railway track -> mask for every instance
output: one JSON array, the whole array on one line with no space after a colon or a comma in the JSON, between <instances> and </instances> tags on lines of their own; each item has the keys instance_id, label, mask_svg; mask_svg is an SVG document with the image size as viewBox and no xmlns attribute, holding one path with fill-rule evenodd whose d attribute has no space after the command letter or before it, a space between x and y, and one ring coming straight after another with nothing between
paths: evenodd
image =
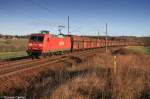
<instances>
[{"instance_id":1,"label":"railway track","mask_svg":"<svg viewBox=\"0 0 150 99\"><path fill-rule=\"evenodd\" d=\"M76 52L72 54L65 55L52 58L47 58L39 60L41 59L39 59L28 61L30 60L23 62L21 61L20 63L18 60L18 62L10 64L5 67L1 67L0 70L0 78L15 74L16 73L21 72L23 71L32 69L42 67L48 66L55 63L67 60L71 57L69 56L72 55L79 54L76 56L80 57L86 55L87 55L92 52L94 51L88 50L90 51L86 51Z\"/></svg>"},{"instance_id":2,"label":"railway track","mask_svg":"<svg viewBox=\"0 0 150 99\"><path fill-rule=\"evenodd\" d=\"M33 60L30 59L25 59L25 60L24 59L23 60L13 61L13 62L5 62L5 63L0 65L0 68L5 68L5 67L13 66L14 65L24 64L24 63L32 62ZM35 60L34 60L35 61Z\"/></svg>"},{"instance_id":3,"label":"railway track","mask_svg":"<svg viewBox=\"0 0 150 99\"><path fill-rule=\"evenodd\" d=\"M6 66L7 65L14 64L14 65L19 63L20 65L21 62L30 61L32 59L28 57L29 58L20 58L19 60L19 58L16 60L2 60L0 64L0 68Z\"/></svg>"}]
</instances>

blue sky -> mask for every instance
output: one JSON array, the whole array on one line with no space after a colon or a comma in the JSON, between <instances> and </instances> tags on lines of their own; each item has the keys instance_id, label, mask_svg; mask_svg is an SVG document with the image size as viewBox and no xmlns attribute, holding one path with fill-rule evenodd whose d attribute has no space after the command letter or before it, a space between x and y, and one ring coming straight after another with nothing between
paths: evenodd
<instances>
[{"instance_id":1,"label":"blue sky","mask_svg":"<svg viewBox=\"0 0 150 99\"><path fill-rule=\"evenodd\" d=\"M140 36L149 36L150 34L150 0L0 0L0 33L4 34L8 34L17 35L15 34L24 35L29 34L34 32L38 32L41 30L48 30L52 32L54 34L58 34L58 25L65 25L66 27L62 30L65 34L67 33L67 17L69 14L70 18L70 25L71 23L70 29L72 34L81 35L97 35L98 30L100 33L100 35L104 35L105 29L105 24L107 21L108 25L108 33L109 35L118 36L133 35Z\"/></svg>"}]
</instances>

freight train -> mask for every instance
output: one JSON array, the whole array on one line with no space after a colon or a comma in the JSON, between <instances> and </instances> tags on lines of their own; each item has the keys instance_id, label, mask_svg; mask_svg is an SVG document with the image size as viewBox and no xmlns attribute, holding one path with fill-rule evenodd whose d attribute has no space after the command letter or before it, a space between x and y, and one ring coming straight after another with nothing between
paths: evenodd
<instances>
[{"instance_id":1,"label":"freight train","mask_svg":"<svg viewBox=\"0 0 150 99\"><path fill-rule=\"evenodd\" d=\"M30 35L27 47L27 52L29 56L35 56L48 55L59 54L63 54L65 52L71 52L79 50L93 49L103 47L105 47L106 43L105 39L100 39L92 37L81 36L71 35L62 35L64 34L54 35L50 34L49 31L42 31L41 33L33 34ZM138 43L136 42L132 42L121 40L107 40L107 45L108 47L113 46L121 46L134 45L138 45Z\"/></svg>"}]
</instances>

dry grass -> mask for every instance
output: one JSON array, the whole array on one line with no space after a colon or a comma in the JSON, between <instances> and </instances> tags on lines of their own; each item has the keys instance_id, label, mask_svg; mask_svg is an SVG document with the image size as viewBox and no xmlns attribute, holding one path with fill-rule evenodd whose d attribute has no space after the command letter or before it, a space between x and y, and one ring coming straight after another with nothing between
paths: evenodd
<instances>
[{"instance_id":1,"label":"dry grass","mask_svg":"<svg viewBox=\"0 0 150 99\"><path fill-rule=\"evenodd\" d=\"M149 78L150 72L150 55L138 54L125 49L120 49L122 50L118 52L120 53L116 53L117 59L117 73L118 74L114 75L113 70L113 55L111 54L99 54L95 55L95 57L88 58L86 62L83 64L79 64L82 65L82 68L87 68L91 69L94 68L97 70L95 70L91 73L84 76L76 77L78 78L69 81L58 88L57 88L51 96L52 99L71 99L69 98L76 99L150 99L150 76ZM110 72L109 70L108 68L110 68ZM43 98L46 99L48 98Z\"/></svg>"},{"instance_id":2,"label":"dry grass","mask_svg":"<svg viewBox=\"0 0 150 99\"><path fill-rule=\"evenodd\" d=\"M111 51L107 54L102 53L98 52L88 57L84 57L72 56L70 60L64 61L59 63L52 67L41 68L37 70L33 70L14 76L17 78L10 78L0 79L0 83L6 83L4 84L0 84L1 89L5 90L5 92L1 92L1 94L10 95L25 95L30 98L51 99L150 99L150 57L149 55L135 53L125 49L121 49L112 54L115 51ZM117 72L115 76L113 69L113 57L115 54L117 57Z\"/></svg>"},{"instance_id":3,"label":"dry grass","mask_svg":"<svg viewBox=\"0 0 150 99\"><path fill-rule=\"evenodd\" d=\"M82 76L76 78L63 85L54 92L51 97L53 99L71 99L69 98L76 99L76 98L81 99L94 98L96 99L100 97L105 94L106 81L106 79L101 77L101 80L96 73L94 73L87 75L82 77Z\"/></svg>"},{"instance_id":4,"label":"dry grass","mask_svg":"<svg viewBox=\"0 0 150 99\"><path fill-rule=\"evenodd\" d=\"M26 39L0 39L0 52L10 52L23 51L26 49L26 45L28 40Z\"/></svg>"}]
</instances>

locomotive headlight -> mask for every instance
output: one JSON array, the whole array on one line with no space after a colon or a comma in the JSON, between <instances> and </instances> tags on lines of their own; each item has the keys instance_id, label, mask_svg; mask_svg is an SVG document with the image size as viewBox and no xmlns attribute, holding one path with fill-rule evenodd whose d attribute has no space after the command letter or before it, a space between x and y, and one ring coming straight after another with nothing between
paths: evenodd
<instances>
[{"instance_id":1,"label":"locomotive headlight","mask_svg":"<svg viewBox=\"0 0 150 99\"><path fill-rule=\"evenodd\" d=\"M29 43L28 46L32 46L32 43Z\"/></svg>"},{"instance_id":2,"label":"locomotive headlight","mask_svg":"<svg viewBox=\"0 0 150 99\"><path fill-rule=\"evenodd\" d=\"M42 45L44 44L39 44L40 47L44 46Z\"/></svg>"}]
</instances>

